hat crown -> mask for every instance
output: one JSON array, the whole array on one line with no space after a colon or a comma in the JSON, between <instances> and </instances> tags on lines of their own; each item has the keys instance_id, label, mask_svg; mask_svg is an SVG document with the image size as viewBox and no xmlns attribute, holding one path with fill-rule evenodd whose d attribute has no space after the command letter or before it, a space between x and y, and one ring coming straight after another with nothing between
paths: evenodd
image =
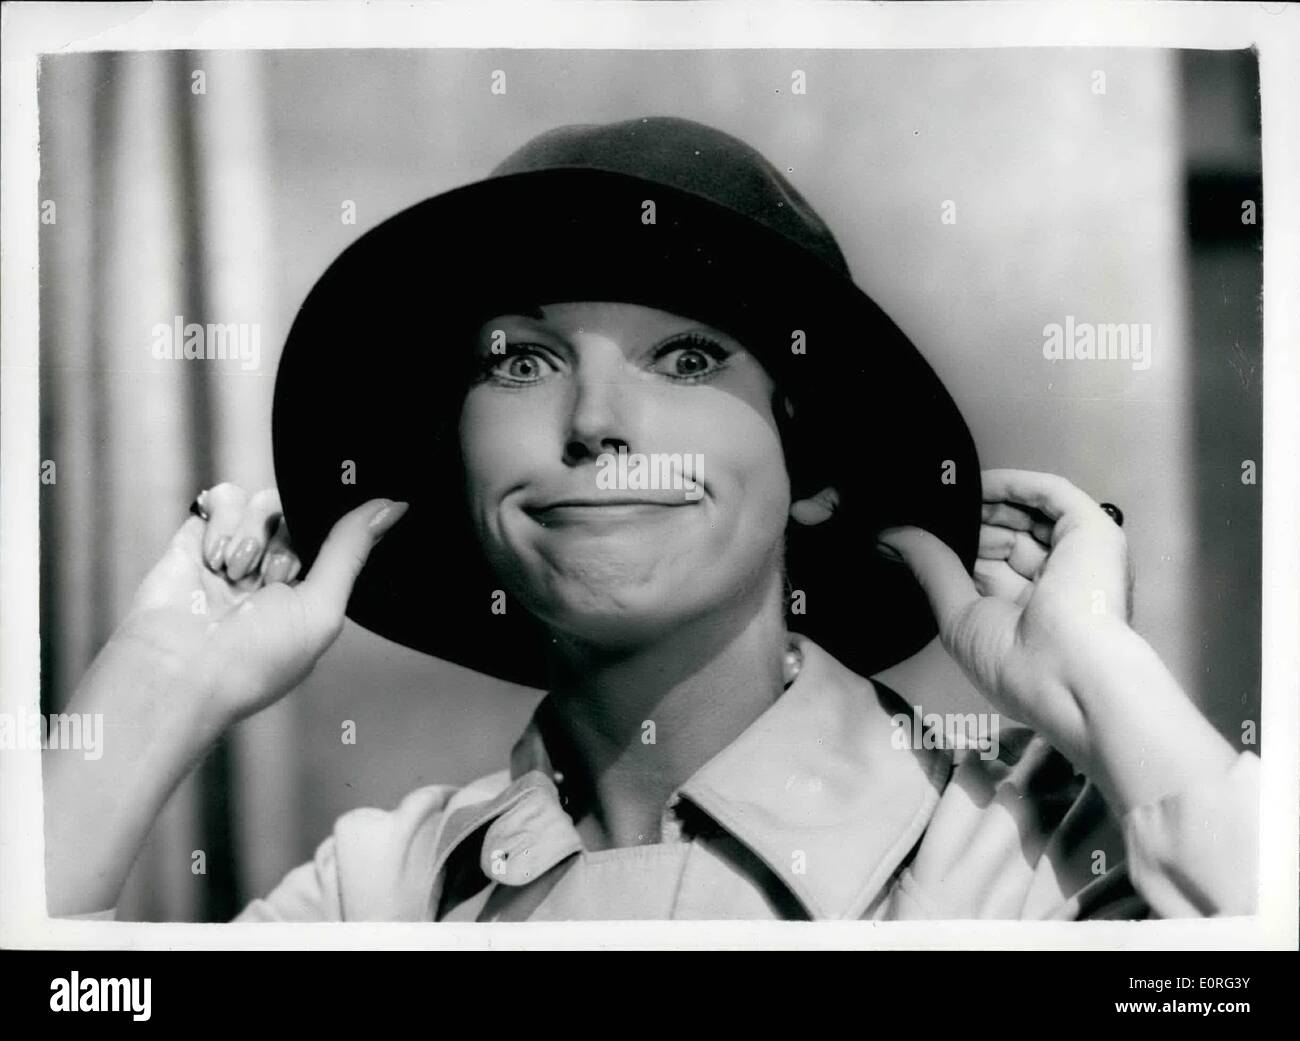
<instances>
[{"instance_id":1,"label":"hat crown","mask_svg":"<svg viewBox=\"0 0 1300 1041\"><path fill-rule=\"evenodd\" d=\"M646 117L607 124L570 124L542 133L519 148L493 169L492 177L555 169L603 170L658 183L708 199L782 235L845 276L850 274L846 259L828 226L799 192L761 153L729 134L700 123L677 117Z\"/></svg>"}]
</instances>

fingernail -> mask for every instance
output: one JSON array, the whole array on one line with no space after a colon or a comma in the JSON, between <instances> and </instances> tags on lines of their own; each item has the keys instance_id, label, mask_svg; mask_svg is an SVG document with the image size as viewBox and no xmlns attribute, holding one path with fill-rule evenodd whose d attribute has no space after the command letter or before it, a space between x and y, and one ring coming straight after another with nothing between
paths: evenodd
<instances>
[{"instance_id":1,"label":"fingernail","mask_svg":"<svg viewBox=\"0 0 1300 1041\"><path fill-rule=\"evenodd\" d=\"M216 571L220 569L224 554L225 545L229 542L229 537L225 536L221 536L211 543L205 553L205 561L211 570Z\"/></svg>"},{"instance_id":2,"label":"fingernail","mask_svg":"<svg viewBox=\"0 0 1300 1041\"><path fill-rule=\"evenodd\" d=\"M290 561L287 554L277 553L271 557L266 567L264 578L264 582L268 584L283 581L289 571Z\"/></svg>"},{"instance_id":3,"label":"fingernail","mask_svg":"<svg viewBox=\"0 0 1300 1041\"><path fill-rule=\"evenodd\" d=\"M371 519L368 526L372 529L377 529L377 537L386 533L405 513L409 507L409 503L404 501L388 501Z\"/></svg>"},{"instance_id":4,"label":"fingernail","mask_svg":"<svg viewBox=\"0 0 1300 1041\"><path fill-rule=\"evenodd\" d=\"M881 541L875 542L875 549L878 555L884 559L892 562L901 563L905 562L903 557L896 549Z\"/></svg>"},{"instance_id":5,"label":"fingernail","mask_svg":"<svg viewBox=\"0 0 1300 1041\"><path fill-rule=\"evenodd\" d=\"M248 537L238 547L228 563L227 571L230 579L238 579L243 577L256 554L258 549L258 543L256 539Z\"/></svg>"}]
</instances>

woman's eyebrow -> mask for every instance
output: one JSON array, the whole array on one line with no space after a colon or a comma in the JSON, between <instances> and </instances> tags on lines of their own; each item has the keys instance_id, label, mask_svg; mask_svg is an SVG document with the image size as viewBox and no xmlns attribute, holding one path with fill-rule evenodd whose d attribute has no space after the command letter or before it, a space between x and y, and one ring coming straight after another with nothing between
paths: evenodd
<instances>
[{"instance_id":1,"label":"woman's eyebrow","mask_svg":"<svg viewBox=\"0 0 1300 1041\"><path fill-rule=\"evenodd\" d=\"M541 321L547 319L541 305L531 302L511 302L501 305L492 317L524 317Z\"/></svg>"},{"instance_id":2,"label":"woman's eyebrow","mask_svg":"<svg viewBox=\"0 0 1300 1041\"><path fill-rule=\"evenodd\" d=\"M553 329L547 324L545 315L539 311L535 314L530 314L523 310L513 310L497 314L480 326L478 339L480 344L490 342L495 332L507 329L525 329L529 332L551 336L557 335Z\"/></svg>"}]
</instances>

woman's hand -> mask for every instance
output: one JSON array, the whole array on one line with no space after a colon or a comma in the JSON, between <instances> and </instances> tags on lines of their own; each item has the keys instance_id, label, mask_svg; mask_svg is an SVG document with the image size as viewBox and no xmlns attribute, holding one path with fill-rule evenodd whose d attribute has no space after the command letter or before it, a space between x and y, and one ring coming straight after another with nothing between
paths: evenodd
<instances>
[{"instance_id":1,"label":"woman's hand","mask_svg":"<svg viewBox=\"0 0 1300 1041\"><path fill-rule=\"evenodd\" d=\"M203 495L208 519L186 519L139 588L127 615L87 670L64 711L100 715L104 721L104 742L96 761L64 751L46 751L43 755L47 905L52 916L97 912L114 907L133 861L167 798L228 725L268 705L298 685L341 631L350 591L376 541L405 513L405 504L373 499L342 517L332 529L306 579L295 583L300 566L283 525L278 494L272 489L250 496L233 484L221 484Z\"/></svg>"},{"instance_id":2,"label":"woman's hand","mask_svg":"<svg viewBox=\"0 0 1300 1041\"><path fill-rule=\"evenodd\" d=\"M880 539L901 554L929 597L943 646L998 710L1036 729L1096 786L1118 820L1123 820L1133 880L1144 897L1180 912L1251 914L1256 906L1258 789L1252 771L1232 776L1240 754L1199 712L1150 646L1128 626L1129 576L1126 542L1118 525L1087 495L1059 476L1014 470L993 470L983 473L983 519L973 581L956 555L940 540L917 527L890 529ZM1230 865L1218 848L1226 839L1235 843ZM1153 837L1149 846L1130 844L1142 833ZM1188 803L1176 798L1200 790ZM1220 819L1204 816L1210 806Z\"/></svg>"},{"instance_id":3,"label":"woman's hand","mask_svg":"<svg viewBox=\"0 0 1300 1041\"><path fill-rule=\"evenodd\" d=\"M1128 626L1130 589L1127 544L1121 528L1090 497L1060 476L1016 470L990 470L983 472L983 520L973 581L957 557L940 539L918 528L898 528L882 533L880 541L900 552L930 599L944 648L997 709L1041 732L1082 770L1094 764L1097 750L1085 699L1098 685L1099 666L1133 661L1137 644L1150 651Z\"/></svg>"},{"instance_id":4,"label":"woman's hand","mask_svg":"<svg viewBox=\"0 0 1300 1041\"><path fill-rule=\"evenodd\" d=\"M202 500L209 518L191 517L182 524L161 559L146 576L111 642L127 649L141 669L181 678L204 704L193 706L211 731L217 731L279 699L301 682L340 632L350 591L374 544L405 512L406 504L374 499L340 518L326 540L306 580L296 581L301 566L284 526L278 492L270 488L250 495L238 486L225 482L206 491Z\"/></svg>"}]
</instances>

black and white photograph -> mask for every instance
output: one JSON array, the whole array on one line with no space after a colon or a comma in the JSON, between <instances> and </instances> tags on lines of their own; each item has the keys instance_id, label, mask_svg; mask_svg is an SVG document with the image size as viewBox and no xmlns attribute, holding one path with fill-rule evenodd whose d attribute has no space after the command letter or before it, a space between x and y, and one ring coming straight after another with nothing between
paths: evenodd
<instances>
[{"instance_id":1,"label":"black and white photograph","mask_svg":"<svg viewBox=\"0 0 1300 1041\"><path fill-rule=\"evenodd\" d=\"M1294 547L1267 561L1264 492L1295 455L1264 428L1267 410L1294 406L1295 342L1265 344L1266 314L1296 301L1266 292L1268 60L1248 37L1200 46L1099 40L872 43L827 29L854 9L1000 5L782 4L822 36L808 45L746 42L718 22L659 46L647 25L714 4L556 4L605 26L584 45L519 41L480 8L475 45L313 35L289 43L90 45L36 55L31 199L6 182L6 251L18 207L32 246L29 361L18 364L6 295L5 384L31 384L30 453L4 452L6 525L4 553L31 578L23 639L5 586L6 647L30 656L34 691L4 690L0 753L36 787L21 819L40 840L41 921L108 946L155 923L224 924L238 948L271 923L421 923L438 930L606 922L610 943L652 923L927 923L907 941L924 947L958 922L1015 947L1020 923L1054 923L1057 946L1091 946L1088 922L1122 923L1138 946L1167 920L1255 928L1265 907L1263 766L1280 754L1294 784L1295 672L1264 702L1265 677L1296 655L1264 637L1269 596L1294 600ZM1123 6L1252 7L1297 38L1288 4ZM1292 818L1284 896L1296 913ZM283 5L328 18L345 4Z\"/></svg>"}]
</instances>

